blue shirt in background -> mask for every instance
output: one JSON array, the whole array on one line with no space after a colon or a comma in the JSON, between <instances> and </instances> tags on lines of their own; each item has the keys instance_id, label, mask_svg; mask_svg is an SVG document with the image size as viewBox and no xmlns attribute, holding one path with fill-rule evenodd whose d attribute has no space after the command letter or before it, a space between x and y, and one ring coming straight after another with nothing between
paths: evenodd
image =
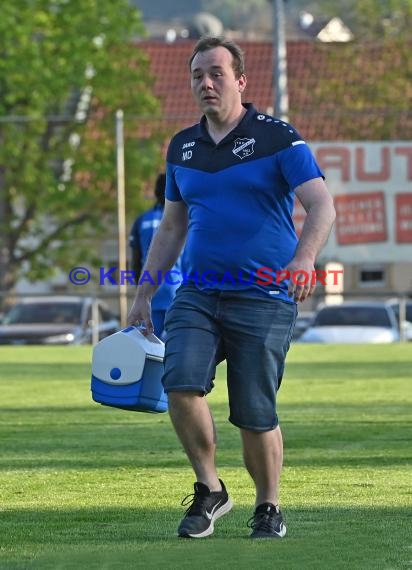
<instances>
[{"instance_id":1,"label":"blue shirt in background","mask_svg":"<svg viewBox=\"0 0 412 570\"><path fill-rule=\"evenodd\" d=\"M142 268L146 260L150 245L154 235L158 228L163 214L164 207L160 205L156 205L136 219L132 227L129 238L129 244L132 249L140 249ZM152 300L152 309L157 310L166 310L169 306L173 299L176 291L180 284L169 284L163 280L162 284L157 291ZM177 263L172 269L179 271L180 267ZM178 281L178 278L173 278L168 281ZM151 276L154 281L156 281L156 276Z\"/></svg>"}]
</instances>

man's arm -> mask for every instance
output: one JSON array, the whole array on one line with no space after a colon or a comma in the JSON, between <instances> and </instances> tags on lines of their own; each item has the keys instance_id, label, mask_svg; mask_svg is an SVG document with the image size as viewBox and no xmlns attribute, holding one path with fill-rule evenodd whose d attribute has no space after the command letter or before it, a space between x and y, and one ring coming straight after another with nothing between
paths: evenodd
<instances>
[{"instance_id":1,"label":"man's arm","mask_svg":"<svg viewBox=\"0 0 412 570\"><path fill-rule=\"evenodd\" d=\"M140 248L139 246L137 247L133 247L132 250L132 260L131 258L132 269L136 275L136 277L140 275L142 267L142 257Z\"/></svg>"},{"instance_id":2,"label":"man's arm","mask_svg":"<svg viewBox=\"0 0 412 570\"><path fill-rule=\"evenodd\" d=\"M135 298L132 306L129 312L128 321L130 324L139 323L144 323L146 328L147 334L153 332L153 324L151 318L151 299L158 288L157 279L158 272L161 272L162 275L171 268L178 258L183 247L187 232L188 220L187 207L183 201L173 201L165 200L165 207L162 219L158 229L151 243L146 262L143 268L142 272L151 277L152 279L143 280L142 284L138 285Z\"/></svg>"},{"instance_id":3,"label":"man's arm","mask_svg":"<svg viewBox=\"0 0 412 570\"><path fill-rule=\"evenodd\" d=\"M290 279L288 294L297 301L303 301L314 292L316 282L312 283L312 272L314 268L316 257L326 242L336 216L333 200L322 178L315 178L302 184L295 189L295 193L307 213L296 252L294 257L285 269L296 276L298 281L304 281L305 274L298 276L298 271L306 271L310 279L304 285L298 286Z\"/></svg>"}]
</instances>

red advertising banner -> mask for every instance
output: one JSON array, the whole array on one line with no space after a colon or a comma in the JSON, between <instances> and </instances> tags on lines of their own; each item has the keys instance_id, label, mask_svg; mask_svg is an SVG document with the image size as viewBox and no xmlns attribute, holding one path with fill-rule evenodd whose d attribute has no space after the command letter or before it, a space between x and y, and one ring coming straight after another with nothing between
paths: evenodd
<instances>
[{"instance_id":1,"label":"red advertising banner","mask_svg":"<svg viewBox=\"0 0 412 570\"><path fill-rule=\"evenodd\" d=\"M403 193L401 194L396 194L396 239L397 243L412 243L412 193Z\"/></svg>"},{"instance_id":2,"label":"red advertising banner","mask_svg":"<svg viewBox=\"0 0 412 570\"><path fill-rule=\"evenodd\" d=\"M334 201L337 215L335 224L336 230L336 239L338 245L344 245L379 242L383 242L387 240L387 232L385 202L385 197L383 192L369 192L349 195L340 195L336 196Z\"/></svg>"},{"instance_id":3,"label":"red advertising banner","mask_svg":"<svg viewBox=\"0 0 412 570\"><path fill-rule=\"evenodd\" d=\"M406 262L412 260L412 141L395 141L364 141L312 142L310 146L320 167L324 174L327 186L334 199L337 212L337 218L328 240L319 255L320 262L337 262L345 264ZM303 221L298 213L298 228Z\"/></svg>"}]
</instances>

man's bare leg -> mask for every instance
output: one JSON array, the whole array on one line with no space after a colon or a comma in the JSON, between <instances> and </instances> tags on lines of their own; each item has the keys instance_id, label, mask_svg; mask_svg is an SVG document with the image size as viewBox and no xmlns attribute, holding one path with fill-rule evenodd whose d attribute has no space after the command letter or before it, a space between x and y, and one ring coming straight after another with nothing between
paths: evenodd
<instances>
[{"instance_id":1,"label":"man's bare leg","mask_svg":"<svg viewBox=\"0 0 412 570\"><path fill-rule=\"evenodd\" d=\"M279 425L273 430L262 432L255 432L247 430L241 430L243 446L243 452L245 464L255 484L256 490L256 506L263 503L271 503L277 506L279 498L279 486L280 478L283 462L283 443L281 431Z\"/></svg>"}]
</instances>

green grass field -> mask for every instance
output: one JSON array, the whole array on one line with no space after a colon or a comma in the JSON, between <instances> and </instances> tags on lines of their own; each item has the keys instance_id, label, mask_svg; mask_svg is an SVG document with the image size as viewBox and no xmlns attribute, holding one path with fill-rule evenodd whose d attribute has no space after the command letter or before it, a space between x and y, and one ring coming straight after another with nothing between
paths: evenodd
<instances>
[{"instance_id":1,"label":"green grass field","mask_svg":"<svg viewBox=\"0 0 412 570\"><path fill-rule=\"evenodd\" d=\"M282 478L281 502L289 531L283 541L250 541L245 523L251 514L254 499L253 486L242 464L238 430L228 423L223 364L220 368L216 388L210 398L219 434L218 465L236 506L231 513L217 522L214 536L201 540L178 540L174 533L184 510L179 501L192 490L193 474L170 426L168 414L152 415L109 409L92 402L90 394L90 347L22 347L0 348L0 569L168 569L276 569L317 570L322 569L387 570L412 568L412 464L411 460L412 344L379 346L316 346L296 345L291 348L285 381L279 396L279 412L285 440L285 465Z\"/></svg>"}]
</instances>

